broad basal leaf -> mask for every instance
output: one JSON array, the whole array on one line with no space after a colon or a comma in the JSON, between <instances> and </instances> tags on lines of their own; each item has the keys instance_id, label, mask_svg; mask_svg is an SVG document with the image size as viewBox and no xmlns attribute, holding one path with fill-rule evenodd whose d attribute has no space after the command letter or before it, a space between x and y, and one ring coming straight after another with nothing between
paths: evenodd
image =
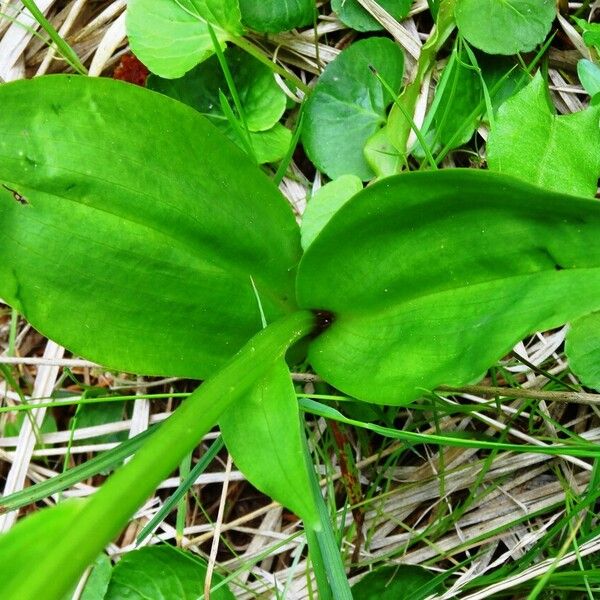
<instances>
[{"instance_id":1,"label":"broad basal leaf","mask_svg":"<svg viewBox=\"0 0 600 600\"><path fill-rule=\"evenodd\" d=\"M600 68L598 65L587 59L580 59L577 63L577 73L581 83L586 92L592 97L593 97L600 92Z\"/></svg>"},{"instance_id":2,"label":"broad basal leaf","mask_svg":"<svg viewBox=\"0 0 600 600\"><path fill-rule=\"evenodd\" d=\"M503 54L507 55L530 51L543 42L549 32L556 13L556 0L457 0L455 9L456 23L462 35L474 46L490 54Z\"/></svg>"},{"instance_id":3,"label":"broad basal leaf","mask_svg":"<svg viewBox=\"0 0 600 600\"><path fill-rule=\"evenodd\" d=\"M600 203L547 192L505 176L471 169L406 174L386 179L361 192L341 208L307 250L299 269L297 291L300 305L333 312L335 322L311 343L309 357L315 369L333 385L357 398L380 403L405 404L441 384L460 385L475 380L519 340L535 330L551 328L600 308Z\"/></svg>"},{"instance_id":4,"label":"broad basal leaf","mask_svg":"<svg viewBox=\"0 0 600 600\"><path fill-rule=\"evenodd\" d=\"M281 32L311 24L315 16L315 6L313 0L239 0L243 23L256 31L270 33Z\"/></svg>"},{"instance_id":5,"label":"broad basal leaf","mask_svg":"<svg viewBox=\"0 0 600 600\"><path fill-rule=\"evenodd\" d=\"M555 114L549 103L545 84L539 72L528 86L503 104L499 110L488 140L488 162L490 169L517 177L543 187L565 193L595 197L600 169L600 107L591 107L578 113L561 116Z\"/></svg>"},{"instance_id":6,"label":"broad basal leaf","mask_svg":"<svg viewBox=\"0 0 600 600\"><path fill-rule=\"evenodd\" d=\"M341 21L350 27L359 31L374 31L383 29L379 22L356 0L332 0L331 4L333 11L337 13ZM408 14L411 8L412 0L378 0L377 4L387 12L394 18L399 21L403 20Z\"/></svg>"},{"instance_id":7,"label":"broad basal leaf","mask_svg":"<svg viewBox=\"0 0 600 600\"><path fill-rule=\"evenodd\" d=\"M567 334L565 350L569 360L569 365L584 385L600 391L600 312L594 312L575 321Z\"/></svg>"},{"instance_id":8,"label":"broad basal leaf","mask_svg":"<svg viewBox=\"0 0 600 600\"><path fill-rule=\"evenodd\" d=\"M319 515L313 497L303 449L303 434L296 395L285 360L281 359L269 371L245 398L239 400L222 415L219 424L227 447L238 467L256 488L292 510L306 522L315 527L319 524Z\"/></svg>"},{"instance_id":9,"label":"broad basal leaf","mask_svg":"<svg viewBox=\"0 0 600 600\"><path fill-rule=\"evenodd\" d=\"M302 136L303 145L311 161L332 179L345 174L353 174L366 181L375 175L364 158L364 150L367 140L386 122L386 109L393 99L369 68L374 67L392 89L399 90L402 81L403 65L403 55L400 47L387 38L370 38L353 44L328 65L317 83L305 106Z\"/></svg>"},{"instance_id":10,"label":"broad basal leaf","mask_svg":"<svg viewBox=\"0 0 600 600\"><path fill-rule=\"evenodd\" d=\"M206 119L188 107L147 90L109 80L54 76L0 86L0 243L0 296L21 311L39 330L79 354L116 369L152 374L168 374L203 378L216 369L262 327L253 281L269 322L293 308L293 271L299 255L299 233L288 205L273 184Z\"/></svg>"},{"instance_id":11,"label":"broad basal leaf","mask_svg":"<svg viewBox=\"0 0 600 600\"><path fill-rule=\"evenodd\" d=\"M112 577L104 600L197 600L204 597L204 583L207 570L207 563L199 557L167 545L142 548L125 554L114 568ZM234 596L225 585L211 592L211 600L234 600ZM212 582L213 587L223 581L223 577L213 573Z\"/></svg>"},{"instance_id":12,"label":"broad basal leaf","mask_svg":"<svg viewBox=\"0 0 600 600\"><path fill-rule=\"evenodd\" d=\"M213 28L217 39L223 45L230 37L241 35L243 31L241 26L238 0L128 0L127 31L131 48L139 59L155 74L168 78L178 78L214 53L214 47L209 30L209 23Z\"/></svg>"}]
</instances>

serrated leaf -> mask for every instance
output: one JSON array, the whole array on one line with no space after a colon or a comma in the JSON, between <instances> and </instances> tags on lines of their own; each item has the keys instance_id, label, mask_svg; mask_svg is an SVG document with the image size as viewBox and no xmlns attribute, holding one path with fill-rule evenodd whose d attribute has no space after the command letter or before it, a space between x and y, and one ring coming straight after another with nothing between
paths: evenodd
<instances>
[{"instance_id":1,"label":"serrated leaf","mask_svg":"<svg viewBox=\"0 0 600 600\"><path fill-rule=\"evenodd\" d=\"M399 90L402 81L403 67L403 53L399 46L387 38L374 37L354 43L326 67L305 106L302 136L303 145L312 162L332 179L345 174L353 174L364 180L370 180L374 175L364 156L364 150L367 140L386 123L386 109L393 99L369 68L374 67L393 90Z\"/></svg>"},{"instance_id":2,"label":"serrated leaf","mask_svg":"<svg viewBox=\"0 0 600 600\"><path fill-rule=\"evenodd\" d=\"M497 113L495 125L488 138L488 162L490 169L514 176L548 189L583 196L595 196L600 169L600 107L591 107L578 113L561 116L555 114L548 101L546 86L539 72L529 85L503 104Z\"/></svg>"},{"instance_id":3,"label":"serrated leaf","mask_svg":"<svg viewBox=\"0 0 600 600\"><path fill-rule=\"evenodd\" d=\"M555 0L457 0L455 9L456 23L460 32L470 44L488 53L507 55L530 51L543 42L549 32L556 15Z\"/></svg>"},{"instance_id":4,"label":"serrated leaf","mask_svg":"<svg viewBox=\"0 0 600 600\"><path fill-rule=\"evenodd\" d=\"M204 378L225 363L261 326L261 316L252 283L253 279L269 322L293 309L293 278L300 251L298 228L288 204L275 187L247 157L196 111L162 96L121 82L93 78L54 76L0 86L0 182L15 191L0 187L0 296L19 309L38 330L79 354L115 369L148 374L175 375ZM17 192L27 199L27 206L15 200Z\"/></svg>"},{"instance_id":5,"label":"serrated leaf","mask_svg":"<svg viewBox=\"0 0 600 600\"><path fill-rule=\"evenodd\" d=\"M275 500L292 510L305 521L314 527L318 526L319 516L313 497L303 449L303 434L297 400L288 367L283 358L273 367L248 395L229 408L222 416L219 423L225 443L237 466L255 487Z\"/></svg>"},{"instance_id":6,"label":"serrated leaf","mask_svg":"<svg viewBox=\"0 0 600 600\"><path fill-rule=\"evenodd\" d=\"M331 6L333 10L344 24L358 31L374 31L383 29L379 22L356 0L332 0ZM376 3L398 21L403 20L408 14L411 8L412 0L378 0Z\"/></svg>"},{"instance_id":7,"label":"serrated leaf","mask_svg":"<svg viewBox=\"0 0 600 600\"><path fill-rule=\"evenodd\" d=\"M166 78L179 78L196 65L211 56L215 51L209 30L209 23L213 28L217 39L223 48L227 40L243 33L238 0L128 0L127 15L127 32L131 48L137 57L154 73Z\"/></svg>"},{"instance_id":8,"label":"serrated leaf","mask_svg":"<svg viewBox=\"0 0 600 600\"><path fill-rule=\"evenodd\" d=\"M567 334L565 350L569 360L570 367L584 385L600 391L600 312L594 312L573 322L571 328Z\"/></svg>"},{"instance_id":9,"label":"serrated leaf","mask_svg":"<svg viewBox=\"0 0 600 600\"><path fill-rule=\"evenodd\" d=\"M440 384L461 385L475 380L519 340L533 331L555 327L600 308L600 203L587 199L567 198L494 173L470 170L446 170L438 172L415 172L385 179L361 192L341 208L307 250L299 267L297 290L300 305L334 313L334 323L310 344L309 359L318 373L345 393L375 403L406 404Z\"/></svg>"},{"instance_id":10,"label":"serrated leaf","mask_svg":"<svg viewBox=\"0 0 600 600\"><path fill-rule=\"evenodd\" d=\"M207 570L207 563L199 557L167 545L146 547L125 554L113 570L112 577L104 600L149 600L197 600L204 597L204 582ZM234 600L234 596L225 585L210 593L211 600ZM217 574L212 574L212 587L223 581L223 577Z\"/></svg>"},{"instance_id":11,"label":"serrated leaf","mask_svg":"<svg viewBox=\"0 0 600 600\"><path fill-rule=\"evenodd\" d=\"M311 24L315 16L315 6L313 0L239 0L243 23L256 31L267 33L278 33Z\"/></svg>"}]
</instances>

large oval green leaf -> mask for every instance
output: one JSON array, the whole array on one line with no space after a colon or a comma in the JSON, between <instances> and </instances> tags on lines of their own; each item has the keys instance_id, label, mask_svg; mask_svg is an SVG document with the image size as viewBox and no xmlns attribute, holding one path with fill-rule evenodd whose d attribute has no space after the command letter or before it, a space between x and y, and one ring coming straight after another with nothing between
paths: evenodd
<instances>
[{"instance_id":1,"label":"large oval green leaf","mask_svg":"<svg viewBox=\"0 0 600 600\"><path fill-rule=\"evenodd\" d=\"M461 34L474 46L490 54L510 55L533 50L536 46L544 41L556 16L556 0L457 0L455 11L456 22Z\"/></svg>"},{"instance_id":2,"label":"large oval green leaf","mask_svg":"<svg viewBox=\"0 0 600 600\"><path fill-rule=\"evenodd\" d=\"M353 174L364 180L370 180L374 175L365 158L364 151L367 140L386 123L386 107L394 100L370 69L375 68L391 89L398 90L402 82L403 68L403 54L401 48L389 39L377 37L363 40L353 44L328 65L318 81L313 92L306 103L302 132L302 142L310 160L333 180L344 174Z\"/></svg>"},{"instance_id":3,"label":"large oval green leaf","mask_svg":"<svg viewBox=\"0 0 600 600\"><path fill-rule=\"evenodd\" d=\"M600 203L547 192L505 176L479 171L450 170L434 173L414 173L388 178L360 193L342 207L307 250L299 269L297 291L300 305L335 312L335 322L311 344L309 357L317 372L345 392L372 402L405 404L441 384L460 385L477 378L520 339L534 330L554 327L600 307Z\"/></svg>"},{"instance_id":4,"label":"large oval green leaf","mask_svg":"<svg viewBox=\"0 0 600 600\"><path fill-rule=\"evenodd\" d=\"M274 185L241 152L195 110L153 92L111 80L56 76L0 86L0 185L0 259L0 296L24 313L36 328L79 354L110 367L149 374L168 374L203 378L216 369L262 327L257 294L269 321L293 309L293 270L299 259L299 234L291 210Z\"/></svg>"},{"instance_id":5,"label":"large oval green leaf","mask_svg":"<svg viewBox=\"0 0 600 600\"><path fill-rule=\"evenodd\" d=\"M213 54L215 50L208 26L213 27L216 38L223 45L230 37L242 34L238 0L128 0L127 27L128 38L132 49L144 64L154 73L167 78L177 78Z\"/></svg>"},{"instance_id":6,"label":"large oval green leaf","mask_svg":"<svg viewBox=\"0 0 600 600\"><path fill-rule=\"evenodd\" d=\"M356 0L332 0L331 4L332 8L337 14L342 22L350 27L359 31L374 31L383 29L379 22ZM384 9L395 19L399 21L403 20L408 14L411 8L412 0L379 0L378 3L380 7Z\"/></svg>"}]
</instances>

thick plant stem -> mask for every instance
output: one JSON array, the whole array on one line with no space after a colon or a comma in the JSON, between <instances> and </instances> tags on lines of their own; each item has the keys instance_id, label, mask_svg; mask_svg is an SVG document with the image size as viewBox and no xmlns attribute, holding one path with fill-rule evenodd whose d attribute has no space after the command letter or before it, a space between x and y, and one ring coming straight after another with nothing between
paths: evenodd
<instances>
[{"instance_id":1,"label":"thick plant stem","mask_svg":"<svg viewBox=\"0 0 600 600\"><path fill-rule=\"evenodd\" d=\"M299 311L274 323L254 336L222 370L202 384L160 427L127 465L118 470L83 507L76 520L62 538L58 539L54 550L41 564L35 565L37 585L25 581L21 590L14 590L12 597L24 600L43 598L50 600L63 598L87 566L118 533L159 484L175 469L183 458L216 423L221 413L234 401L246 392L293 343L310 333L314 326L314 315L308 311Z\"/></svg>"}]
</instances>

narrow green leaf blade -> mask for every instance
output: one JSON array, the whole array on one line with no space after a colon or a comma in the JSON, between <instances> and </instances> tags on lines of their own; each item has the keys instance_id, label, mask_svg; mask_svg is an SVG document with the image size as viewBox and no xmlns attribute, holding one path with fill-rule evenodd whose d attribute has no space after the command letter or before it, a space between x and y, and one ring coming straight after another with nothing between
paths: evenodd
<instances>
[{"instance_id":1,"label":"narrow green leaf blade","mask_svg":"<svg viewBox=\"0 0 600 600\"><path fill-rule=\"evenodd\" d=\"M584 385L600 391L600 312L594 312L575 321L567 334L565 350L569 360L569 365Z\"/></svg>"},{"instance_id":2,"label":"narrow green leaf blade","mask_svg":"<svg viewBox=\"0 0 600 600\"><path fill-rule=\"evenodd\" d=\"M128 0L127 25L128 38L132 49L136 55L153 73L168 78L178 78L214 53L214 48L209 31L208 22L213 26L218 41L223 44L231 37L242 33L238 0Z\"/></svg>"},{"instance_id":3,"label":"narrow green leaf blade","mask_svg":"<svg viewBox=\"0 0 600 600\"><path fill-rule=\"evenodd\" d=\"M511 175L540 186L563 193L595 197L600 170L600 106L594 106L577 113L561 116L555 115L548 101L546 86L539 71L529 85L504 103L498 111L495 124L488 139L488 161L490 169Z\"/></svg>"},{"instance_id":4,"label":"narrow green leaf blade","mask_svg":"<svg viewBox=\"0 0 600 600\"><path fill-rule=\"evenodd\" d=\"M166 545L142 548L125 554L113 570L113 574L104 600L149 600L195 600L204 597L204 581L207 570L207 563L199 557ZM211 600L234 600L234 595L224 586L210 593ZM211 584L215 586L224 579L219 575L214 573Z\"/></svg>"},{"instance_id":5,"label":"narrow green leaf blade","mask_svg":"<svg viewBox=\"0 0 600 600\"><path fill-rule=\"evenodd\" d=\"M413 173L386 179L356 195L334 217L308 249L299 267L297 290L301 306L334 312L335 322L311 344L309 357L315 369L336 387L363 400L382 403L405 404L441 384L460 385L475 380L519 340L535 330L551 328L600 308L600 204L590 200L563 197L497 174L478 171L449 170L433 173Z\"/></svg>"},{"instance_id":6,"label":"narrow green leaf blade","mask_svg":"<svg viewBox=\"0 0 600 600\"><path fill-rule=\"evenodd\" d=\"M276 363L248 395L229 408L220 418L219 425L227 447L238 467L256 488L295 512L299 516L314 527L319 524L319 515L314 501L303 450L302 431L298 404L288 368L283 359Z\"/></svg>"},{"instance_id":7,"label":"narrow green leaf blade","mask_svg":"<svg viewBox=\"0 0 600 600\"><path fill-rule=\"evenodd\" d=\"M40 331L81 355L116 369L144 373L205 378L236 352L261 326L259 306L252 286L253 280L269 322L293 309L293 278L300 251L298 229L289 206L274 185L247 158L198 112L162 96L121 82L79 77L54 76L0 86L0 184L0 239L0 296L20 310Z\"/></svg>"}]
</instances>

